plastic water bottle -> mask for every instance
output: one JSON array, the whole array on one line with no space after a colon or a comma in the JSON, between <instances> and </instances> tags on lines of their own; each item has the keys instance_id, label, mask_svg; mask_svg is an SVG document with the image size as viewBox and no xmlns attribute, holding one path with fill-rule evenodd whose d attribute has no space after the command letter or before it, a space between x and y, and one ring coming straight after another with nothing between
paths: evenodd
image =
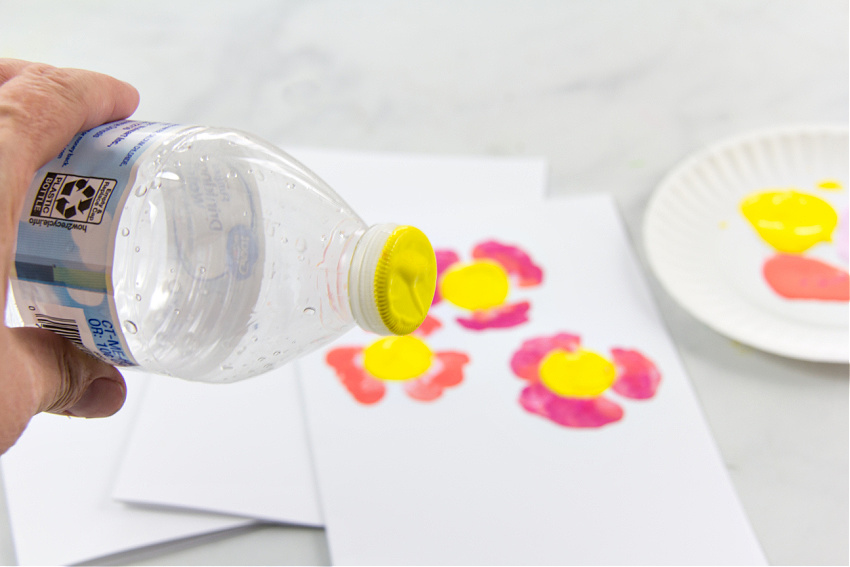
<instances>
[{"instance_id":1,"label":"plastic water bottle","mask_svg":"<svg viewBox=\"0 0 850 567\"><path fill-rule=\"evenodd\" d=\"M263 373L334 339L356 325L381 334L406 334L418 328L427 313L437 284L434 251L424 234L414 227L391 225L367 226L328 185L280 149L243 133L205 127L121 120L78 134L62 152L37 173L28 194L19 227L12 289L23 323L55 331L106 362L194 380L226 383Z\"/></svg>"}]
</instances>

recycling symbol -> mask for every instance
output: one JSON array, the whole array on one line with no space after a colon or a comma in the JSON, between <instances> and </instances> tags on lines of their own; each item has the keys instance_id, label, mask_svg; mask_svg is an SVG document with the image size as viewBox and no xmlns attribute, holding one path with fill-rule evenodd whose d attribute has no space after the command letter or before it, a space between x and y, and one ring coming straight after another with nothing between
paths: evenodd
<instances>
[{"instance_id":1,"label":"recycling symbol","mask_svg":"<svg viewBox=\"0 0 850 567\"><path fill-rule=\"evenodd\" d=\"M94 195L96 194L96 190L88 184L87 179L78 179L75 181L69 181L61 188L59 197L55 202L55 211L67 220L71 219L79 214L84 216L87 211L91 208Z\"/></svg>"}]
</instances>

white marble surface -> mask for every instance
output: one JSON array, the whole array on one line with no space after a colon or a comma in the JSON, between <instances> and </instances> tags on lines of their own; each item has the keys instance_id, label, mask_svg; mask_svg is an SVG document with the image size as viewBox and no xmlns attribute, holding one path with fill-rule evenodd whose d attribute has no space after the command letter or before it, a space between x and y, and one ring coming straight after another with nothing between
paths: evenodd
<instances>
[{"instance_id":1,"label":"white marble surface","mask_svg":"<svg viewBox=\"0 0 850 567\"><path fill-rule=\"evenodd\" d=\"M143 2L0 0L0 55L108 72L134 84L142 93L139 118L235 127L285 145L435 153L546 156L551 166L550 195L605 191L614 193L637 250L642 254L641 223L647 199L666 171L702 145L746 130L783 124L848 122L848 6L845 0L585 1L183 1L147 0ZM699 324L657 286L653 287L743 503L769 560L775 564L848 564L848 366L800 362L762 353L728 340ZM111 558L104 562L151 564L299 564L328 562L322 530L265 527L212 541L207 538ZM0 493L0 563L15 563L15 556Z\"/></svg>"}]
</instances>

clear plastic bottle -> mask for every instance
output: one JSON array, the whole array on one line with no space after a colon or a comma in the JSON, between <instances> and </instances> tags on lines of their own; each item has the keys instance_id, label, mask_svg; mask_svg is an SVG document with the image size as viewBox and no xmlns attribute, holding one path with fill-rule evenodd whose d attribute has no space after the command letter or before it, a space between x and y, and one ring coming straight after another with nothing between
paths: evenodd
<instances>
[{"instance_id":1,"label":"clear plastic bottle","mask_svg":"<svg viewBox=\"0 0 850 567\"><path fill-rule=\"evenodd\" d=\"M260 374L329 342L357 324L376 333L408 334L425 319L437 279L434 253L426 237L414 227L391 225L367 226L328 185L280 149L243 133L212 128L123 121L81 133L57 158L40 170L34 179L21 220L12 289L24 323L53 329L111 364L138 365L153 372L209 382L230 382Z\"/></svg>"}]
</instances>

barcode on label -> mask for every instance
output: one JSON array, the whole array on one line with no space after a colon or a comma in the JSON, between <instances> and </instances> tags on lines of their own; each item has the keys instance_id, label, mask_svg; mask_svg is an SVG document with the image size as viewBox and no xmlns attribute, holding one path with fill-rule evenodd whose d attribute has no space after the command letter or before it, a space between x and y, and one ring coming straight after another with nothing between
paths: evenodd
<instances>
[{"instance_id":1,"label":"barcode on label","mask_svg":"<svg viewBox=\"0 0 850 567\"><path fill-rule=\"evenodd\" d=\"M36 323L39 328L49 330L69 340L82 348L85 348L81 337L79 328L76 320L64 318L54 317L35 313Z\"/></svg>"}]
</instances>

